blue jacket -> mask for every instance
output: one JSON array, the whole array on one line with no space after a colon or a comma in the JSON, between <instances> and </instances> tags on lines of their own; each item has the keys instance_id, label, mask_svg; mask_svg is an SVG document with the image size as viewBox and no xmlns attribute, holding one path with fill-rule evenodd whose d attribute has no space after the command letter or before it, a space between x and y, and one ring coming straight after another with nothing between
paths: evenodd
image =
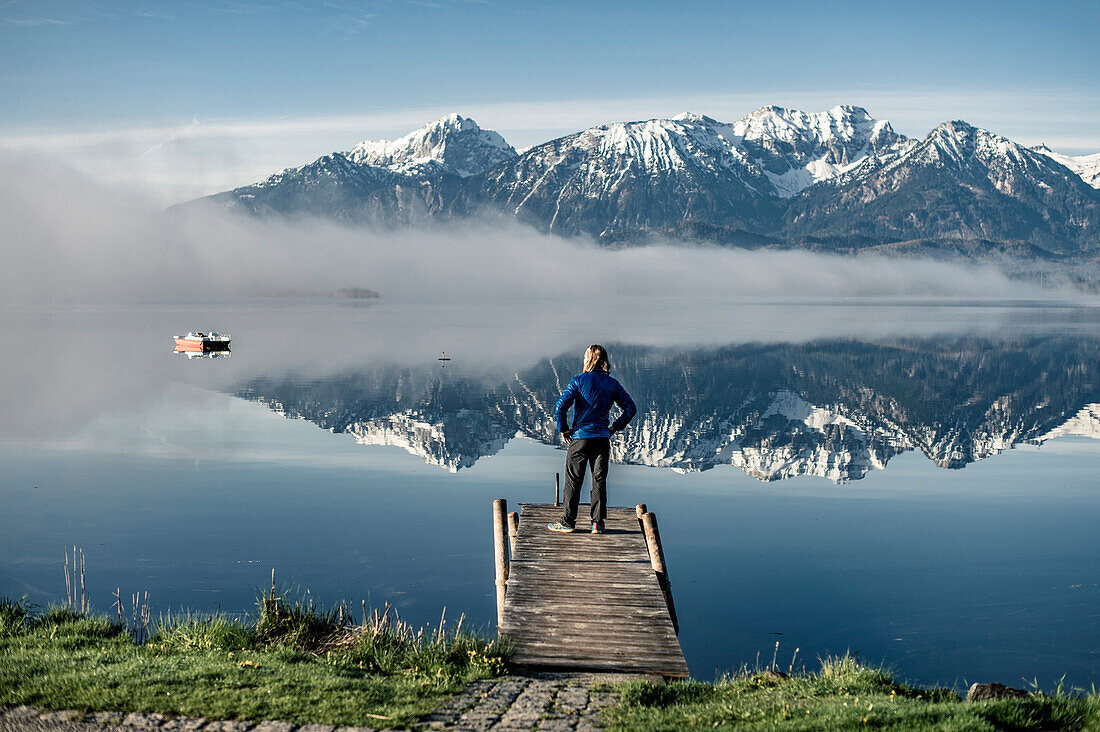
<instances>
[{"instance_id":1,"label":"blue jacket","mask_svg":"<svg viewBox=\"0 0 1100 732\"><path fill-rule=\"evenodd\" d=\"M577 375L570 382L556 403L555 414L559 431L575 439L609 437L612 432L620 431L629 423L636 413L636 407L630 396L617 380L602 371L592 371ZM623 412L609 429L609 412L613 403L618 404ZM566 426L566 413L570 406L574 406L572 428Z\"/></svg>"}]
</instances>

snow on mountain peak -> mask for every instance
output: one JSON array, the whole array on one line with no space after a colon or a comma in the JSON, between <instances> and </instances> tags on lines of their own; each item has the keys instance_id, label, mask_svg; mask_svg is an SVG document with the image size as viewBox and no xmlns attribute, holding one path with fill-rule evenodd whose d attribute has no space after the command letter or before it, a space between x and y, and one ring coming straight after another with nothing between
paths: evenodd
<instances>
[{"instance_id":1,"label":"snow on mountain peak","mask_svg":"<svg viewBox=\"0 0 1100 732\"><path fill-rule=\"evenodd\" d=\"M635 161L645 169L655 171L680 169L684 167L738 169L737 177L758 192L790 198L817 182L836 178L860 164L869 157L878 158L897 154L910 143L907 139L895 133L887 121L874 119L863 107L839 104L826 112L810 113L773 106L762 107L735 123L725 123L703 114L683 112L671 118L600 125L577 134L575 144L604 156Z\"/></svg>"},{"instance_id":2,"label":"snow on mountain peak","mask_svg":"<svg viewBox=\"0 0 1100 732\"><path fill-rule=\"evenodd\" d=\"M674 121L708 125L717 125L721 124L716 120L708 116L684 111L671 118Z\"/></svg>"},{"instance_id":3,"label":"snow on mountain peak","mask_svg":"<svg viewBox=\"0 0 1100 732\"><path fill-rule=\"evenodd\" d=\"M868 158L880 158L897 154L908 144L908 140L894 132L888 121L874 119L864 108L851 105L838 105L825 112L810 113L769 105L756 110L732 125L745 150L763 169L781 198L790 198L817 182L834 179L854 168Z\"/></svg>"},{"instance_id":4,"label":"snow on mountain peak","mask_svg":"<svg viewBox=\"0 0 1100 732\"><path fill-rule=\"evenodd\" d=\"M1006 164L1024 164L1034 153L1004 137L960 120L942 122L930 133L917 152L917 160L922 162L944 164L959 168L969 168L971 160L977 160L987 167L994 165L1001 167Z\"/></svg>"},{"instance_id":5,"label":"snow on mountain peak","mask_svg":"<svg viewBox=\"0 0 1100 732\"><path fill-rule=\"evenodd\" d=\"M576 135L574 144L579 148L589 150L608 165L605 170L603 162L591 173L603 182L597 183L595 178L590 182L598 187L616 184L634 166L652 175L690 168L694 170L722 170L736 178L750 181L759 177L759 171L750 170L751 164L737 146L729 127L706 116L685 113L676 119L656 119L632 122L622 122L590 128Z\"/></svg>"},{"instance_id":6,"label":"snow on mountain peak","mask_svg":"<svg viewBox=\"0 0 1100 732\"><path fill-rule=\"evenodd\" d=\"M474 120L453 113L395 140L363 141L346 154L351 162L389 168L395 172L420 175L446 172L466 177L477 174L499 163L516 156L516 151L495 131L481 129Z\"/></svg>"},{"instance_id":7,"label":"snow on mountain peak","mask_svg":"<svg viewBox=\"0 0 1100 732\"><path fill-rule=\"evenodd\" d=\"M1058 153L1052 150L1044 144L1032 148L1032 150L1044 155L1069 169L1075 173L1087 184L1094 188L1100 189L1100 153L1078 156L1070 156Z\"/></svg>"}]
</instances>

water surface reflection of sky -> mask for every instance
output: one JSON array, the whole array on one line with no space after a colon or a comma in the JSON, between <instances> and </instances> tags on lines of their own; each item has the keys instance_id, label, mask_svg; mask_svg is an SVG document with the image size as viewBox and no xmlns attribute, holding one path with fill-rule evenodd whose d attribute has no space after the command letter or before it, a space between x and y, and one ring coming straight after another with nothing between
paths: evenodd
<instances>
[{"instance_id":1,"label":"water surface reflection of sky","mask_svg":"<svg viewBox=\"0 0 1100 732\"><path fill-rule=\"evenodd\" d=\"M1037 441L1095 399L1094 313L1088 308L823 303L764 307L714 302L693 320L679 304L638 305L617 330L609 306L596 310L588 329L551 308L343 308L327 303L228 306L224 309L164 308L151 311L4 311L4 324L30 347L1 357L5 421L0 444L0 591L44 604L63 597L62 547L76 543L86 550L92 603L106 610L114 591L148 590L155 608L247 611L274 567L282 581L307 587L318 600L390 601L416 622L436 617L443 606L487 626L493 615L489 501L550 500L563 452L544 441L534 401L545 403L555 389L550 361L568 375L568 354L594 340L617 344L623 382L680 421L681 454L693 459L736 426L736 446L786 450L787 461L870 446L889 463L840 480L805 473L768 482L727 460L675 471L625 463L612 467L612 504L648 503L660 517L689 665L698 677L768 656L779 639L781 660L853 649L925 684L983 680L1095 683L1100 651L1098 549L1100 441L1072 435ZM488 419L513 431L494 449L452 473L404 446L365 445L316 425L418 411L429 426L474 404L497 405ZM172 360L170 334L205 326L234 333L234 357L225 361ZM765 390L736 389L759 358L804 370L783 384L806 404L839 417L831 422L793 408L775 409L778 372L754 376ZM984 430L1009 436L1005 445L948 469L929 458L936 434L947 435L950 450L987 443L957 438ZM287 419L254 398L263 385L297 397L316 419ZM638 435L619 452L628 463L676 441ZM528 403L502 401L499 385L520 379L538 399ZM882 420L919 444L893 450L871 421ZM444 373L425 371L442 349L451 357L441 391L430 388ZM403 394L380 408L395 372L407 375ZM308 349L278 338L288 329L312 330ZM902 388L908 381L937 384L937 400ZM905 379L890 373L891 363L926 369ZM965 351L967 368L951 378L950 359ZM875 368L883 342L891 355ZM667 375L687 362L694 372Z\"/></svg>"}]
</instances>

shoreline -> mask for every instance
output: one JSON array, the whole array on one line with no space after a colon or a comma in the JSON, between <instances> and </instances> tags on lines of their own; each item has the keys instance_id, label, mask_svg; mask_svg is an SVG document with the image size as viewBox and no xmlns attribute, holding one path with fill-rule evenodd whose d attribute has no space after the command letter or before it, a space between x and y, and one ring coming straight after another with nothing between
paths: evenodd
<instances>
[{"instance_id":1,"label":"shoreline","mask_svg":"<svg viewBox=\"0 0 1100 732\"><path fill-rule=\"evenodd\" d=\"M912 687L895 681L885 669L866 666L850 655L823 659L819 671L745 667L710 683L688 679L666 683L630 675L581 673L527 674L508 666L508 645L442 622L436 627L412 628L391 617L389 607L352 621L345 605L325 610L272 591L261 597L259 616L248 622L217 616L180 615L171 626L162 622L148 627L143 644L140 627L57 607L35 616L16 600L0 599L0 729L81 730L87 725L239 732L351 732L354 728L484 729L507 720L531 722L520 729L557 719L550 729L642 729L737 728L844 729L870 725L903 729L1095 729L1100 727L1100 693L1058 688L1048 694L990 686L977 694L988 701L963 701L955 690Z\"/></svg>"}]
</instances>

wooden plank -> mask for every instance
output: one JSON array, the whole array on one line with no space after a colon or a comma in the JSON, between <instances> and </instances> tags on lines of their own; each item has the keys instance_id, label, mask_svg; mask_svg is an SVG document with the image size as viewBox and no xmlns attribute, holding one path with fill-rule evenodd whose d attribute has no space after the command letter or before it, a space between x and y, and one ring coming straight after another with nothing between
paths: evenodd
<instances>
[{"instance_id":1,"label":"wooden plank","mask_svg":"<svg viewBox=\"0 0 1100 732\"><path fill-rule=\"evenodd\" d=\"M532 653L536 651L552 651L578 657L598 657L602 655L622 655L635 656L642 659L648 658L683 659L679 648L653 638L649 643L637 642L628 642L613 644L601 642L595 646L590 640L552 636L509 636L513 643L521 643L525 652Z\"/></svg>"},{"instance_id":2,"label":"wooden plank","mask_svg":"<svg viewBox=\"0 0 1100 732\"><path fill-rule=\"evenodd\" d=\"M646 590L652 587L660 587L651 570L647 574L644 568L624 568L619 572L614 572L614 567L596 567L589 573L574 567L562 567L538 570L517 564L513 571L518 581L534 584L542 582L547 587L554 589L552 582L557 581L563 582L573 587L598 587L601 579L611 584L621 584Z\"/></svg>"},{"instance_id":3,"label":"wooden plank","mask_svg":"<svg viewBox=\"0 0 1100 732\"><path fill-rule=\"evenodd\" d=\"M512 597L523 604L539 603L552 606L558 604L563 606L574 605L589 607L593 615L599 612L610 616L612 608L631 608L636 607L651 608L659 610L663 608L667 610L667 606L663 604L663 597L658 601L651 596L639 593L611 595L599 592L583 593L545 593L516 587L516 594Z\"/></svg>"},{"instance_id":4,"label":"wooden plank","mask_svg":"<svg viewBox=\"0 0 1100 732\"><path fill-rule=\"evenodd\" d=\"M545 622L552 622L556 620L582 622L591 617L591 610L589 606L579 604L550 610L536 603L532 603L521 608L525 617L540 617ZM643 624L647 627L652 627L654 623L664 618L659 608L625 608L617 616L620 622L624 624Z\"/></svg>"},{"instance_id":5,"label":"wooden plank","mask_svg":"<svg viewBox=\"0 0 1100 732\"><path fill-rule=\"evenodd\" d=\"M568 592L564 591L550 593L517 585L514 598L529 603L536 602L554 605L582 604L591 607L593 614L600 613L607 615L612 614L611 609L617 607L650 607L658 609L668 607L663 602L663 598L654 599L650 593L620 591L610 592L602 592L594 590L590 592Z\"/></svg>"},{"instance_id":6,"label":"wooden plank","mask_svg":"<svg viewBox=\"0 0 1100 732\"><path fill-rule=\"evenodd\" d=\"M641 578L631 582L628 577L624 581L610 582L600 582L600 575L593 575L591 579L566 573L547 573L536 575L517 568L510 579L515 581L515 588L530 587L550 595L575 590L583 593L604 590L609 593L622 592L631 590L637 593L649 594L660 587L654 578L647 580Z\"/></svg>"},{"instance_id":7,"label":"wooden plank","mask_svg":"<svg viewBox=\"0 0 1100 732\"><path fill-rule=\"evenodd\" d=\"M564 628L597 627L605 627L610 629L627 626L637 626L648 631L664 633L667 629L663 621L665 619L655 611L650 611L644 614L627 617L595 618L585 614L582 609L578 607L568 612L530 612L525 614L529 617L538 616L542 621L539 625ZM522 629L526 624L511 620L504 623L502 627L514 627Z\"/></svg>"},{"instance_id":8,"label":"wooden plank","mask_svg":"<svg viewBox=\"0 0 1100 732\"><path fill-rule=\"evenodd\" d=\"M627 664L665 669L669 667L687 669L681 653L671 653L663 655L647 654L643 655L632 649L618 653L605 652L598 654L587 654L572 651L555 644L546 646L528 645L514 651L512 658L527 665L533 665L541 660L549 661L551 665L559 666L566 662L587 661L591 663L602 663L610 667Z\"/></svg>"},{"instance_id":9,"label":"wooden plank","mask_svg":"<svg viewBox=\"0 0 1100 732\"><path fill-rule=\"evenodd\" d=\"M618 595L649 594L653 589L648 583L638 582L591 582L565 575L548 574L535 578L520 575L511 579L508 586L519 590L530 588L549 597L554 595L587 594L604 595L610 597Z\"/></svg>"},{"instance_id":10,"label":"wooden plank","mask_svg":"<svg viewBox=\"0 0 1100 732\"><path fill-rule=\"evenodd\" d=\"M655 653L679 653L678 647L668 641L667 631L659 635L646 635L639 633L617 637L607 634L599 634L595 628L579 634L571 632L562 634L541 631L515 630L508 637L513 641L524 641L528 646L546 644L558 648L568 648L573 652L581 651L582 655L591 653L614 652L632 652L647 649Z\"/></svg>"},{"instance_id":11,"label":"wooden plank","mask_svg":"<svg viewBox=\"0 0 1100 732\"><path fill-rule=\"evenodd\" d=\"M513 657L513 661L518 665L530 667L570 668L572 667L605 670L619 670L655 674L675 678L684 678L690 675L684 660L645 659L625 657L582 658L566 654L538 653L527 654L517 652Z\"/></svg>"},{"instance_id":12,"label":"wooden plank","mask_svg":"<svg viewBox=\"0 0 1100 732\"><path fill-rule=\"evenodd\" d=\"M510 566L501 631L513 646L513 662L524 666L621 670L684 677L689 674L634 509L608 508L605 534L595 535L582 530L567 535L548 531L545 524L559 520L563 509L543 504L522 504ZM578 528L587 528L588 506L579 507Z\"/></svg>"},{"instance_id":13,"label":"wooden plank","mask_svg":"<svg viewBox=\"0 0 1100 732\"><path fill-rule=\"evenodd\" d=\"M619 614L632 612L636 610L660 613L663 608L666 612L668 608L647 598L640 598L635 601L628 599L618 600L609 606L601 601L605 599L598 595L580 596L560 601L556 598L533 594L522 596L513 597L515 609L520 609L532 611L547 607L558 607L563 609L574 608L579 611L583 610L594 616L598 614L607 617L614 617Z\"/></svg>"},{"instance_id":14,"label":"wooden plank","mask_svg":"<svg viewBox=\"0 0 1100 732\"><path fill-rule=\"evenodd\" d=\"M638 664L652 663L664 666L686 666L678 647L641 647L621 646L616 648L606 647L593 648L580 642L570 643L557 639L525 639L522 643L515 641L514 657L539 658L601 660L620 662L625 659Z\"/></svg>"},{"instance_id":15,"label":"wooden plank","mask_svg":"<svg viewBox=\"0 0 1100 732\"><path fill-rule=\"evenodd\" d=\"M609 672L634 673L662 676L668 678L687 678L689 674L685 667L671 665L665 666L643 663L633 663L625 659L619 662L609 662L602 660L592 660L561 658L537 658L517 657L515 661L516 665L539 669L550 669L602 671Z\"/></svg>"},{"instance_id":16,"label":"wooden plank","mask_svg":"<svg viewBox=\"0 0 1100 732\"><path fill-rule=\"evenodd\" d=\"M514 651L512 658L526 665L534 665L535 662L542 661L558 666L566 662L588 661L610 667L628 663L662 669L673 668L687 669L681 654L674 649L665 653L658 653L653 649L642 648L624 649L617 651L602 648L599 652L585 653L583 645L569 647L559 643L538 645L527 641L522 652Z\"/></svg>"},{"instance_id":17,"label":"wooden plank","mask_svg":"<svg viewBox=\"0 0 1100 732\"><path fill-rule=\"evenodd\" d=\"M556 639L536 640L526 639L521 642L515 641L514 656L532 659L543 657L557 660L564 659L585 659L595 661L602 659L612 662L621 662L625 659L638 664L650 663L662 666L687 666L677 646L663 649L643 647L595 648L580 643L568 644Z\"/></svg>"}]
</instances>

